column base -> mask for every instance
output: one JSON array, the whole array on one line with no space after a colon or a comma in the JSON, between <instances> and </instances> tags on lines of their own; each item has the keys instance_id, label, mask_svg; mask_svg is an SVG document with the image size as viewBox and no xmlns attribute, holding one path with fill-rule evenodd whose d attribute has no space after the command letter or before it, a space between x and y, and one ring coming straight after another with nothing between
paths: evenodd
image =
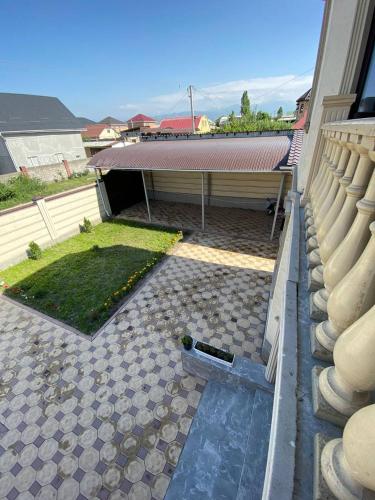
<instances>
[{"instance_id":1,"label":"column base","mask_svg":"<svg viewBox=\"0 0 375 500\"><path fill-rule=\"evenodd\" d=\"M331 439L324 447L321 453L320 463L323 477L330 491L340 500L373 500L375 497L375 492L363 487L359 482L354 479L351 473L349 465L344 454L343 443L343 439Z\"/></svg>"},{"instance_id":2,"label":"column base","mask_svg":"<svg viewBox=\"0 0 375 500\"><path fill-rule=\"evenodd\" d=\"M306 229L306 237L308 238L312 238L310 237L316 236L317 231L316 226L315 224L311 225Z\"/></svg>"},{"instance_id":3,"label":"column base","mask_svg":"<svg viewBox=\"0 0 375 500\"><path fill-rule=\"evenodd\" d=\"M359 392L345 386L345 382L340 379L336 367L332 366L325 369L321 374L319 380L319 389L322 396L328 404L341 414L349 418L355 413L369 404L371 399L369 392Z\"/></svg>"},{"instance_id":4,"label":"column base","mask_svg":"<svg viewBox=\"0 0 375 500\"><path fill-rule=\"evenodd\" d=\"M306 242L306 252L308 253L317 248L319 247L318 242L316 236L311 236L313 237L308 238Z\"/></svg>"},{"instance_id":5,"label":"column base","mask_svg":"<svg viewBox=\"0 0 375 500\"><path fill-rule=\"evenodd\" d=\"M317 325L316 330L316 336L317 340L324 348L333 353L334 347L337 340L339 336L339 332L336 331L334 327L330 321L324 320Z\"/></svg>"},{"instance_id":6,"label":"column base","mask_svg":"<svg viewBox=\"0 0 375 500\"><path fill-rule=\"evenodd\" d=\"M314 465L313 488L313 500L337 500L329 488L324 478L322 473L321 462L321 456L324 446L333 438L319 433L314 435Z\"/></svg>"},{"instance_id":7,"label":"column base","mask_svg":"<svg viewBox=\"0 0 375 500\"><path fill-rule=\"evenodd\" d=\"M314 224L314 217L312 214L312 216L305 220L305 229L307 229Z\"/></svg>"},{"instance_id":8,"label":"column base","mask_svg":"<svg viewBox=\"0 0 375 500\"><path fill-rule=\"evenodd\" d=\"M323 267L324 266L320 265L314 268L309 270L308 275L308 289L310 292L314 292L324 287L323 272Z\"/></svg>"},{"instance_id":9,"label":"column base","mask_svg":"<svg viewBox=\"0 0 375 500\"><path fill-rule=\"evenodd\" d=\"M317 326L314 322L310 327L310 334L311 352L313 357L317 359L325 361L331 363L333 362L333 353L325 348L325 347L321 345L316 337L316 326Z\"/></svg>"},{"instance_id":10,"label":"column base","mask_svg":"<svg viewBox=\"0 0 375 500\"><path fill-rule=\"evenodd\" d=\"M326 401L321 392L319 386L319 377L324 368L319 366L314 366L312 370L312 393L313 407L314 415L318 418L322 420L328 421L338 426L344 428L349 418L336 410Z\"/></svg>"},{"instance_id":11,"label":"column base","mask_svg":"<svg viewBox=\"0 0 375 500\"><path fill-rule=\"evenodd\" d=\"M328 319L328 317L327 312L323 310L316 305L314 301L314 294L319 292L315 292L315 293L310 294L310 300L309 298L310 306L310 317L313 321L322 322Z\"/></svg>"},{"instance_id":12,"label":"column base","mask_svg":"<svg viewBox=\"0 0 375 500\"><path fill-rule=\"evenodd\" d=\"M319 249L314 249L308 254L307 259L308 268L312 269L322 264L321 260L320 255Z\"/></svg>"}]
</instances>

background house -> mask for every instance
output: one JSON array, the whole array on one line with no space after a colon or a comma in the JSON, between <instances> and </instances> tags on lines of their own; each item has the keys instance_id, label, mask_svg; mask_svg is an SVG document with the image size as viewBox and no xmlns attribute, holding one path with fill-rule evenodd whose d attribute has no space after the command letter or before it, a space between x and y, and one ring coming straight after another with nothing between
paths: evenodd
<instances>
[{"instance_id":1,"label":"background house","mask_svg":"<svg viewBox=\"0 0 375 500\"><path fill-rule=\"evenodd\" d=\"M181 131L191 132L192 128L192 117L177 117L175 118L168 118L161 120L160 125L160 131L164 131L169 130L182 132ZM204 115L199 115L194 117L194 121L195 129L196 133L205 133L210 132L211 128L208 118Z\"/></svg>"},{"instance_id":2,"label":"background house","mask_svg":"<svg viewBox=\"0 0 375 500\"><path fill-rule=\"evenodd\" d=\"M312 89L311 88L307 91L296 100L296 119L297 121L301 118L307 113L310 100L311 94Z\"/></svg>"},{"instance_id":3,"label":"background house","mask_svg":"<svg viewBox=\"0 0 375 500\"><path fill-rule=\"evenodd\" d=\"M153 118L143 114L137 114L127 120L127 124L129 129L139 129L144 127L151 128L158 127L159 125L158 121Z\"/></svg>"},{"instance_id":4,"label":"background house","mask_svg":"<svg viewBox=\"0 0 375 500\"><path fill-rule=\"evenodd\" d=\"M113 129L119 133L128 129L128 127L127 123L115 118L111 116L107 116L98 122L100 124L104 124Z\"/></svg>"},{"instance_id":5,"label":"background house","mask_svg":"<svg viewBox=\"0 0 375 500\"><path fill-rule=\"evenodd\" d=\"M73 161L85 159L86 156L80 133L83 128L80 121L68 110L60 100L55 97L7 93L0 93L0 174L18 171L22 167L35 167L60 163L64 160Z\"/></svg>"},{"instance_id":6,"label":"background house","mask_svg":"<svg viewBox=\"0 0 375 500\"><path fill-rule=\"evenodd\" d=\"M106 124L96 124L94 125L87 125L86 130L82 131L82 136L84 140L116 140L120 138L121 134L113 128Z\"/></svg>"}]
</instances>

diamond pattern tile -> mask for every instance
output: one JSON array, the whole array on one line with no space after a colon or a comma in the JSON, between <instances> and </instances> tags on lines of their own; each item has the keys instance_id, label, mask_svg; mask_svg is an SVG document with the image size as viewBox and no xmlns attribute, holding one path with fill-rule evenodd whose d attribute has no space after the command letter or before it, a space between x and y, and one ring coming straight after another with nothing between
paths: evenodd
<instances>
[{"instance_id":1,"label":"diamond pattern tile","mask_svg":"<svg viewBox=\"0 0 375 500\"><path fill-rule=\"evenodd\" d=\"M245 239L223 231L204 233L196 232L187 240L175 246L167 260L138 290L102 331L92 339L73 333L38 315L0 298L0 498L77 499L106 498L163 499L177 463L205 384L203 380L184 373L181 362L179 337L188 333L199 339L259 362L276 246L268 242ZM261 232L264 220L260 217L257 231Z\"/></svg>"}]
</instances>

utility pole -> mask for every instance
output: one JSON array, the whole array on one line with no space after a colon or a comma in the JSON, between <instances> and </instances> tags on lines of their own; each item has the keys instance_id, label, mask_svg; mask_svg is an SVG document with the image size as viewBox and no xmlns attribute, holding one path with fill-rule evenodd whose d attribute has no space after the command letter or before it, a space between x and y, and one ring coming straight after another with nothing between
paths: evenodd
<instances>
[{"instance_id":1,"label":"utility pole","mask_svg":"<svg viewBox=\"0 0 375 500\"><path fill-rule=\"evenodd\" d=\"M192 126L192 132L194 135L195 131L195 122L194 117L193 98L193 89L192 85L189 85L188 89L188 94L190 101L191 112Z\"/></svg>"}]
</instances>

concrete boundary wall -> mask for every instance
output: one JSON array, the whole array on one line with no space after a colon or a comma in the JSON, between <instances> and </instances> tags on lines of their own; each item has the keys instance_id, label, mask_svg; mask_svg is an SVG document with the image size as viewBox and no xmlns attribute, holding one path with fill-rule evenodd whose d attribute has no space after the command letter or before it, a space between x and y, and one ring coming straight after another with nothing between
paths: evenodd
<instances>
[{"instance_id":1,"label":"concrete boundary wall","mask_svg":"<svg viewBox=\"0 0 375 500\"><path fill-rule=\"evenodd\" d=\"M52 182L57 181L68 178L67 171L63 162L60 163L33 167L28 167L28 176L38 178L45 182ZM67 162L72 173L81 173L87 171L87 164L89 160L88 158L79 160ZM5 183L12 178L21 175L19 171L5 174L0 174L0 182Z\"/></svg>"},{"instance_id":2,"label":"concrete boundary wall","mask_svg":"<svg viewBox=\"0 0 375 500\"><path fill-rule=\"evenodd\" d=\"M0 270L27 258L27 250L30 242L34 241L44 248L48 247L73 235L79 233L84 217L88 218L93 224L99 223L110 214L110 208L103 181L100 185L92 184L43 198L36 199L32 202L17 206L0 212Z\"/></svg>"}]
</instances>

